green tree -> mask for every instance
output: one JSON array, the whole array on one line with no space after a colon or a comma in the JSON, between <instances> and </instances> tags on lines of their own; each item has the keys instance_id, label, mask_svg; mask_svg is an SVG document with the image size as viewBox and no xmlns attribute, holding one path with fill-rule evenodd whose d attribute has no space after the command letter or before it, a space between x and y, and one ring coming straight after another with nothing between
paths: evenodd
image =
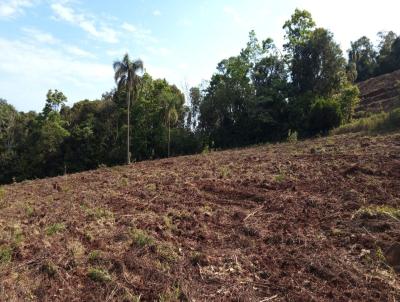
<instances>
[{"instance_id":1,"label":"green tree","mask_svg":"<svg viewBox=\"0 0 400 302\"><path fill-rule=\"evenodd\" d=\"M365 35L354 42L351 42L351 47L348 51L349 63L355 63L357 72L357 77L356 81L362 81L367 79L373 76L377 65L376 60L377 55L371 42Z\"/></svg>"},{"instance_id":2,"label":"green tree","mask_svg":"<svg viewBox=\"0 0 400 302\"><path fill-rule=\"evenodd\" d=\"M320 99L330 99L340 92L343 85L346 81L346 63L339 45L334 41L332 33L323 28L317 28L309 12L296 9L290 20L284 24L286 44L284 45L288 65L290 84L288 101L288 116L290 129L298 131L302 136L316 133L315 132L310 122L314 120L310 118L311 111L315 103Z\"/></svg>"},{"instance_id":3,"label":"green tree","mask_svg":"<svg viewBox=\"0 0 400 302\"><path fill-rule=\"evenodd\" d=\"M380 32L381 41L379 45L379 54L377 59L378 65L376 70L375 75L378 75L392 72L400 68L400 38L393 32L389 32L384 34Z\"/></svg>"},{"instance_id":4,"label":"green tree","mask_svg":"<svg viewBox=\"0 0 400 302\"><path fill-rule=\"evenodd\" d=\"M178 119L178 114L176 106L177 106L177 100L172 93L163 93L162 97L163 101L163 105L165 113L165 119L167 124L168 130L168 148L167 155L169 158L170 154L171 134L171 123L176 123Z\"/></svg>"},{"instance_id":5,"label":"green tree","mask_svg":"<svg viewBox=\"0 0 400 302\"><path fill-rule=\"evenodd\" d=\"M313 134L319 134L317 133L326 134L330 130L340 125L342 117L339 102L334 99L318 99L312 106L309 118L310 130Z\"/></svg>"},{"instance_id":6,"label":"green tree","mask_svg":"<svg viewBox=\"0 0 400 302\"><path fill-rule=\"evenodd\" d=\"M54 92L51 90L48 91L46 97L46 102L45 106L43 110L43 114L46 118L51 112L59 112L62 107L64 106L67 101L67 97L60 91L56 89Z\"/></svg>"},{"instance_id":7,"label":"green tree","mask_svg":"<svg viewBox=\"0 0 400 302\"><path fill-rule=\"evenodd\" d=\"M294 13L289 20L284 23L283 28L285 31L285 38L287 42L284 45L285 50L288 51L289 56L295 53L295 48L298 46L303 44L307 42L316 24L312 18L311 13L305 10L296 9Z\"/></svg>"},{"instance_id":8,"label":"green tree","mask_svg":"<svg viewBox=\"0 0 400 302\"><path fill-rule=\"evenodd\" d=\"M333 34L322 28L316 28L310 35L309 40L295 49L294 53L294 57L291 64L291 72L292 82L296 93L312 92L315 96L330 97L339 89L345 70L345 60L339 45L333 39Z\"/></svg>"},{"instance_id":9,"label":"green tree","mask_svg":"<svg viewBox=\"0 0 400 302\"><path fill-rule=\"evenodd\" d=\"M188 126L194 130L197 128L199 111L202 98L201 92L199 87L191 87L189 93L189 109L187 122Z\"/></svg>"},{"instance_id":10,"label":"green tree","mask_svg":"<svg viewBox=\"0 0 400 302\"><path fill-rule=\"evenodd\" d=\"M355 85L347 84L342 90L339 96L339 101L343 118L344 123L349 123L351 120L354 113L354 109L358 104L360 100L359 97L360 92L358 88L359 87Z\"/></svg>"},{"instance_id":11,"label":"green tree","mask_svg":"<svg viewBox=\"0 0 400 302\"><path fill-rule=\"evenodd\" d=\"M115 74L115 80L118 86L118 89L125 89L127 93L126 101L127 103L127 164L130 164L131 160L130 143L130 113L131 109L130 106L131 102L131 98L134 98L137 93L139 85L140 79L138 72L143 70L143 62L140 60L131 61L128 54L125 54L122 60L114 62L113 66Z\"/></svg>"},{"instance_id":12,"label":"green tree","mask_svg":"<svg viewBox=\"0 0 400 302\"><path fill-rule=\"evenodd\" d=\"M251 79L254 86L255 92L254 100L251 104L250 109L250 129L254 129L248 134L255 136L251 139L256 143L266 141L277 141L283 139L287 133L287 101L289 85L288 84L288 71L286 67L285 61L280 52L276 47L271 39L267 39L263 43L265 54L255 65L252 71Z\"/></svg>"}]
</instances>

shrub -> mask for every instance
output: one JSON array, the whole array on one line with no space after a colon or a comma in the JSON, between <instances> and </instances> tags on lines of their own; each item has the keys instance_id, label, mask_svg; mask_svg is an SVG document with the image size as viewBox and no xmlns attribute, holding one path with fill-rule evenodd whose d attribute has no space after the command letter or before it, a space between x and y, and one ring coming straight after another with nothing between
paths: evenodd
<instances>
[{"instance_id":1,"label":"shrub","mask_svg":"<svg viewBox=\"0 0 400 302\"><path fill-rule=\"evenodd\" d=\"M297 142L298 138L298 133L299 132L295 131L292 132L290 128L289 130L287 140L289 143L293 143Z\"/></svg>"},{"instance_id":2,"label":"shrub","mask_svg":"<svg viewBox=\"0 0 400 302\"><path fill-rule=\"evenodd\" d=\"M388 113L383 112L372 115L368 117L355 120L351 123L342 126L332 131L332 134L340 134L361 132L376 133L380 132L381 133L388 132L400 129L400 108L398 108Z\"/></svg>"},{"instance_id":3,"label":"shrub","mask_svg":"<svg viewBox=\"0 0 400 302\"><path fill-rule=\"evenodd\" d=\"M330 99L318 99L312 106L309 118L309 128L312 134L316 134L320 133L325 134L329 132L329 130L339 126L341 122L342 118L341 110L339 104L336 100Z\"/></svg>"}]
</instances>

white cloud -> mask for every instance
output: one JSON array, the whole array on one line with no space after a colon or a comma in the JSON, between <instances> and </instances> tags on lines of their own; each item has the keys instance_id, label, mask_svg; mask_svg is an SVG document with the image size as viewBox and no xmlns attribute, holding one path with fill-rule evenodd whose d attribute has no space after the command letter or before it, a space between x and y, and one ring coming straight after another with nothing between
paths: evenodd
<instances>
[{"instance_id":1,"label":"white cloud","mask_svg":"<svg viewBox=\"0 0 400 302\"><path fill-rule=\"evenodd\" d=\"M137 29L134 25L124 22L121 27L127 31L133 33L137 31Z\"/></svg>"},{"instance_id":2,"label":"white cloud","mask_svg":"<svg viewBox=\"0 0 400 302\"><path fill-rule=\"evenodd\" d=\"M136 41L136 42L145 43L153 43L157 42L157 39L152 35L152 31L148 29L143 28L139 26L136 26L132 24L125 22L120 27L130 34L132 34Z\"/></svg>"},{"instance_id":3,"label":"white cloud","mask_svg":"<svg viewBox=\"0 0 400 302\"><path fill-rule=\"evenodd\" d=\"M48 89L55 88L62 90L72 101L88 98L99 98L106 88L113 86L113 73L111 64L105 64L89 61L72 56L61 50L56 50L46 46L42 46L25 41L11 40L0 38L0 89L2 96L12 102L20 110L36 110L42 107L45 94ZM71 47L71 49L76 52L78 50Z\"/></svg>"},{"instance_id":4,"label":"white cloud","mask_svg":"<svg viewBox=\"0 0 400 302\"><path fill-rule=\"evenodd\" d=\"M7 18L14 17L18 15L23 13L26 8L33 6L36 1L32 0L2 0L0 3L0 18Z\"/></svg>"},{"instance_id":5,"label":"white cloud","mask_svg":"<svg viewBox=\"0 0 400 302\"><path fill-rule=\"evenodd\" d=\"M157 10L154 10L153 13L154 16L161 16L161 11Z\"/></svg>"},{"instance_id":6,"label":"white cloud","mask_svg":"<svg viewBox=\"0 0 400 302\"><path fill-rule=\"evenodd\" d=\"M43 43L51 44L55 44L59 42L52 34L41 31L35 28L22 28L23 31L31 38L32 38L38 42Z\"/></svg>"},{"instance_id":7,"label":"white cloud","mask_svg":"<svg viewBox=\"0 0 400 302\"><path fill-rule=\"evenodd\" d=\"M69 53L78 57L90 58L94 58L97 57L93 54L76 46L70 45L66 46L65 45L65 50Z\"/></svg>"},{"instance_id":8,"label":"white cloud","mask_svg":"<svg viewBox=\"0 0 400 302\"><path fill-rule=\"evenodd\" d=\"M52 3L51 7L57 18L78 26L93 37L99 40L109 43L117 43L119 40L117 31L108 26L104 24L97 25L93 17L80 13L75 12L72 8L65 5L61 3Z\"/></svg>"},{"instance_id":9,"label":"white cloud","mask_svg":"<svg viewBox=\"0 0 400 302\"><path fill-rule=\"evenodd\" d=\"M60 49L63 49L70 54L79 57L92 58L96 58L93 54L74 45L66 45L62 43L59 39L55 38L52 34L39 30L35 28L22 28L22 31L26 33L28 37L28 43L39 42L37 43L55 45L56 47L60 47Z\"/></svg>"}]
</instances>

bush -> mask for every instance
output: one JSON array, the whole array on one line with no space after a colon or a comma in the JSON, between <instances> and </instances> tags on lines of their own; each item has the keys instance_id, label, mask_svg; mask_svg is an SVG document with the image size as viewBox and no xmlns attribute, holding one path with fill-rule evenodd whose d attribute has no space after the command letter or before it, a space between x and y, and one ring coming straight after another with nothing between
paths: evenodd
<instances>
[{"instance_id":1,"label":"bush","mask_svg":"<svg viewBox=\"0 0 400 302\"><path fill-rule=\"evenodd\" d=\"M400 129L400 107L388 113L383 112L376 114L372 115L368 117L355 120L351 123L342 126L332 131L332 134L340 134L362 132L375 133L381 133L388 132Z\"/></svg>"},{"instance_id":2,"label":"bush","mask_svg":"<svg viewBox=\"0 0 400 302\"><path fill-rule=\"evenodd\" d=\"M312 106L309 118L309 127L311 134L320 134L318 133L326 134L332 129L339 126L341 122L342 118L341 109L339 104L336 100L330 99L318 99Z\"/></svg>"}]
</instances>

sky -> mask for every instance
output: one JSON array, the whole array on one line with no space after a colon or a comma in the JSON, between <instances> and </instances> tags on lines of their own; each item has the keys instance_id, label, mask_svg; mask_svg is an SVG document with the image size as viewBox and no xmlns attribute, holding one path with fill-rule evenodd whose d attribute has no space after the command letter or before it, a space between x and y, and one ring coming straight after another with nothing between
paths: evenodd
<instances>
[{"instance_id":1,"label":"sky","mask_svg":"<svg viewBox=\"0 0 400 302\"><path fill-rule=\"evenodd\" d=\"M377 31L390 30L400 33L398 14L400 10L400 0L365 1L349 0L322 1L316 0L130 0L0 0L0 96L21 111L40 110L44 107L46 93L50 89L60 89L68 98L68 105L84 99L99 99L104 92L111 90L114 86L112 63L128 52L131 57L143 59L145 70L155 78L164 78L181 88L198 85L203 81L209 79L222 59L238 54L247 42L249 31L254 29L260 41L272 36L278 46L282 46L284 33L282 26L296 8L305 9L311 12L318 26L327 28L334 33L335 40L340 44L344 52L349 48L350 43L363 35L370 37L375 43Z\"/></svg>"}]
</instances>

